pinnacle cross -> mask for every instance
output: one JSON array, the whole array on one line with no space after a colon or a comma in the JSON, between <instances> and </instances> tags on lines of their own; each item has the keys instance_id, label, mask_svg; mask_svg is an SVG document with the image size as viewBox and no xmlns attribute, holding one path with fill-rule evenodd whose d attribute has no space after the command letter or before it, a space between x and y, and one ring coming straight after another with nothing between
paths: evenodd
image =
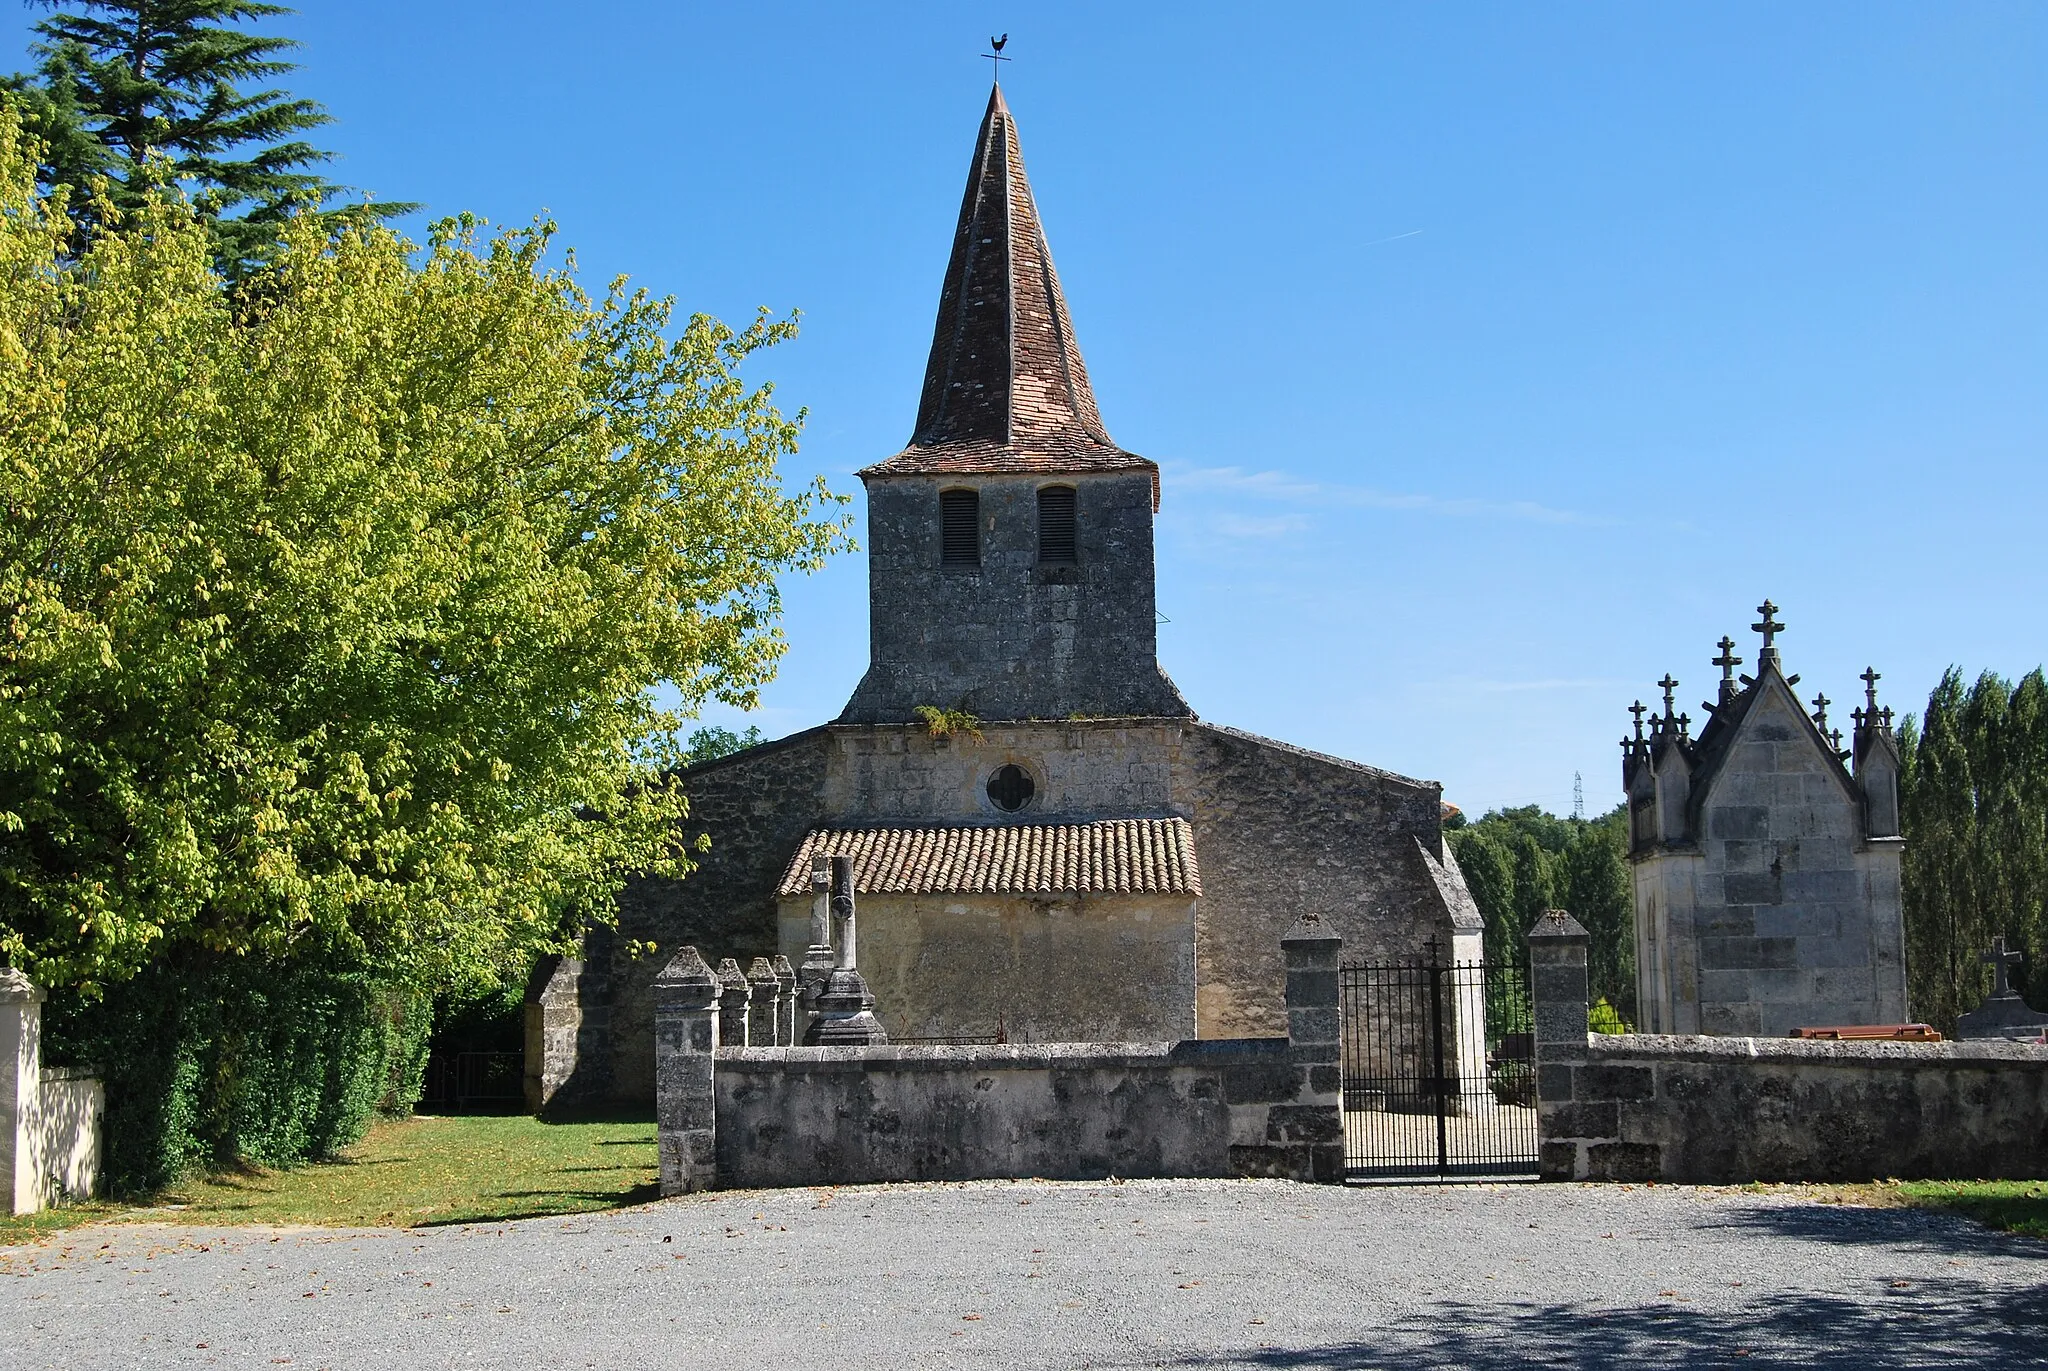
<instances>
[{"instance_id":1,"label":"pinnacle cross","mask_svg":"<svg viewBox=\"0 0 2048 1371\"><path fill-rule=\"evenodd\" d=\"M2002 999L2012 997L2014 993L2009 984L2007 967L2022 961L2023 954L2016 950L2008 952L2003 935L1993 938L1991 950L1980 955L1979 961L1993 965L1995 981L1993 998Z\"/></svg>"},{"instance_id":2,"label":"pinnacle cross","mask_svg":"<svg viewBox=\"0 0 2048 1371\"><path fill-rule=\"evenodd\" d=\"M1826 710L1831 701L1823 693L1817 694L1812 703L1816 709L1813 718L1818 730L1825 735L1828 729Z\"/></svg>"},{"instance_id":3,"label":"pinnacle cross","mask_svg":"<svg viewBox=\"0 0 2048 1371\"><path fill-rule=\"evenodd\" d=\"M1635 740L1640 743L1643 739L1643 716L1648 710L1638 699L1630 706L1628 710L1634 717Z\"/></svg>"},{"instance_id":4,"label":"pinnacle cross","mask_svg":"<svg viewBox=\"0 0 2048 1371\"><path fill-rule=\"evenodd\" d=\"M1711 660L1711 664L1722 668L1719 698L1724 704L1739 692L1735 680L1734 668L1742 663L1743 659L1732 654L1735 644L1732 638L1724 634L1718 644L1722 654Z\"/></svg>"},{"instance_id":5,"label":"pinnacle cross","mask_svg":"<svg viewBox=\"0 0 2048 1371\"><path fill-rule=\"evenodd\" d=\"M1664 718L1669 719L1673 717L1674 709L1674 694L1679 682L1667 672L1665 677L1656 683L1663 691L1664 701Z\"/></svg>"},{"instance_id":6,"label":"pinnacle cross","mask_svg":"<svg viewBox=\"0 0 2048 1371\"><path fill-rule=\"evenodd\" d=\"M1869 711L1874 714L1877 708L1876 699L1876 683L1881 677L1880 673L1875 672L1874 667L1866 667L1866 671L1858 678L1864 681L1866 689L1866 700Z\"/></svg>"},{"instance_id":7,"label":"pinnacle cross","mask_svg":"<svg viewBox=\"0 0 2048 1371\"><path fill-rule=\"evenodd\" d=\"M1776 660L1777 652L1773 644L1774 635L1785 630L1785 625L1773 619L1778 607L1767 599L1757 609L1763 620L1751 626L1752 630L1761 633L1764 639L1760 661L1765 659Z\"/></svg>"}]
</instances>

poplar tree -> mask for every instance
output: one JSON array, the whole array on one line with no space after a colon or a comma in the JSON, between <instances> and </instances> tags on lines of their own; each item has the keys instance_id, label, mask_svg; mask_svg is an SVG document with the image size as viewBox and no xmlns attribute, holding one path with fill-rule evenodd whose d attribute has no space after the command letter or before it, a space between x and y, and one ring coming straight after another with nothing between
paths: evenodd
<instances>
[{"instance_id":1,"label":"poplar tree","mask_svg":"<svg viewBox=\"0 0 2048 1371\"><path fill-rule=\"evenodd\" d=\"M44 150L41 178L45 186L70 186L80 201L97 177L107 178L107 199L116 210L132 214L152 192L151 157L166 159L174 182L186 191L212 234L214 266L232 278L245 275L273 255L283 220L295 210L313 210L350 192L317 172L333 155L306 141L305 135L333 121L320 104L271 86L297 68L282 55L299 46L294 40L244 27L294 11L262 0L37 0L56 12L37 24L36 72L10 81ZM411 204L381 203L324 211L380 218L417 208ZM88 233L97 225L98 214L86 203L76 218Z\"/></svg>"}]
</instances>

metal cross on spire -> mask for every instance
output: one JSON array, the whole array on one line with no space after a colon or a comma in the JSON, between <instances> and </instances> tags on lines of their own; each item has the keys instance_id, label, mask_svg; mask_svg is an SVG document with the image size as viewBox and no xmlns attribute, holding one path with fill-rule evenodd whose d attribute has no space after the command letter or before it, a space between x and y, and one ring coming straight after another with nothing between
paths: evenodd
<instances>
[{"instance_id":1,"label":"metal cross on spire","mask_svg":"<svg viewBox=\"0 0 2048 1371\"><path fill-rule=\"evenodd\" d=\"M1674 695L1679 682L1667 672L1665 677L1656 683L1663 691L1664 703L1664 716L1667 720L1674 716Z\"/></svg>"},{"instance_id":2,"label":"metal cross on spire","mask_svg":"<svg viewBox=\"0 0 2048 1371\"><path fill-rule=\"evenodd\" d=\"M1980 961L1993 965L1995 981L1993 997L2001 999L2011 997L2014 993L2009 984L2007 967L2022 961L2023 954L2016 950L2008 952L2003 935L1993 938L1991 950L1980 955Z\"/></svg>"},{"instance_id":3,"label":"metal cross on spire","mask_svg":"<svg viewBox=\"0 0 2048 1371\"><path fill-rule=\"evenodd\" d=\"M1001 55L1008 40L1008 33L997 36L992 36L990 40L991 51L982 55L991 62L993 79L999 84L1000 80L1000 64L1013 60Z\"/></svg>"},{"instance_id":4,"label":"metal cross on spire","mask_svg":"<svg viewBox=\"0 0 2048 1371\"><path fill-rule=\"evenodd\" d=\"M1874 714L1877 708L1876 695L1876 683L1881 677L1880 673L1875 672L1874 667L1867 667L1865 672L1858 678L1864 681L1866 689L1866 700L1868 711Z\"/></svg>"},{"instance_id":5,"label":"metal cross on spire","mask_svg":"<svg viewBox=\"0 0 2048 1371\"><path fill-rule=\"evenodd\" d=\"M1785 624L1775 621L1773 616L1779 608L1767 599L1757 609L1763 620L1751 626L1752 630L1762 634L1764 639L1760 660L1776 660L1778 655L1773 643L1774 634L1784 631Z\"/></svg>"}]
</instances>

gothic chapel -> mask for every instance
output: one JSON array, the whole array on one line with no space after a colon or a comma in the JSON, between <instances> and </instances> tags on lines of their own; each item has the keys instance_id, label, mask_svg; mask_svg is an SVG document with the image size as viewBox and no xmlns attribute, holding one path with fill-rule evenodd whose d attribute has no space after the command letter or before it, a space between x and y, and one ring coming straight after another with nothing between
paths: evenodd
<instances>
[{"instance_id":1,"label":"gothic chapel","mask_svg":"<svg viewBox=\"0 0 2048 1371\"><path fill-rule=\"evenodd\" d=\"M1279 938L1304 911L1322 915L1345 940L1347 957L1479 956L1479 917L1441 833L1440 787L1199 720L1156 661L1153 520L1162 495L1158 465L1115 444L1101 418L1024 170L1016 127L999 88L990 97L967 178L913 434L903 451L864 469L870 566L870 665L839 719L689 770L690 836L710 839L697 871L681 882L642 880L622 896L617 929L591 933L582 959L544 963L529 994L528 1097L645 1100L653 1096L652 979L681 943L715 957L804 956L814 856L850 854L860 906L859 962L891 1039L1144 1040L1285 1034Z\"/></svg>"}]
</instances>

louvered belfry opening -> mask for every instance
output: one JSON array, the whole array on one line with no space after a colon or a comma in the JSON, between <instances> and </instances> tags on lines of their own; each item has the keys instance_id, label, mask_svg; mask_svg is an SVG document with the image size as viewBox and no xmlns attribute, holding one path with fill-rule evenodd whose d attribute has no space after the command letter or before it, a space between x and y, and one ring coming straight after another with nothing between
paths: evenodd
<instances>
[{"instance_id":1,"label":"louvered belfry opening","mask_svg":"<svg viewBox=\"0 0 2048 1371\"><path fill-rule=\"evenodd\" d=\"M1069 486L1046 486L1038 490L1039 562L1049 564L1072 564L1077 560L1076 505L1076 490Z\"/></svg>"},{"instance_id":2,"label":"louvered belfry opening","mask_svg":"<svg viewBox=\"0 0 2048 1371\"><path fill-rule=\"evenodd\" d=\"M942 544L941 564L947 567L978 567L980 562L979 551L979 493L971 489L952 489L940 492Z\"/></svg>"}]
</instances>

